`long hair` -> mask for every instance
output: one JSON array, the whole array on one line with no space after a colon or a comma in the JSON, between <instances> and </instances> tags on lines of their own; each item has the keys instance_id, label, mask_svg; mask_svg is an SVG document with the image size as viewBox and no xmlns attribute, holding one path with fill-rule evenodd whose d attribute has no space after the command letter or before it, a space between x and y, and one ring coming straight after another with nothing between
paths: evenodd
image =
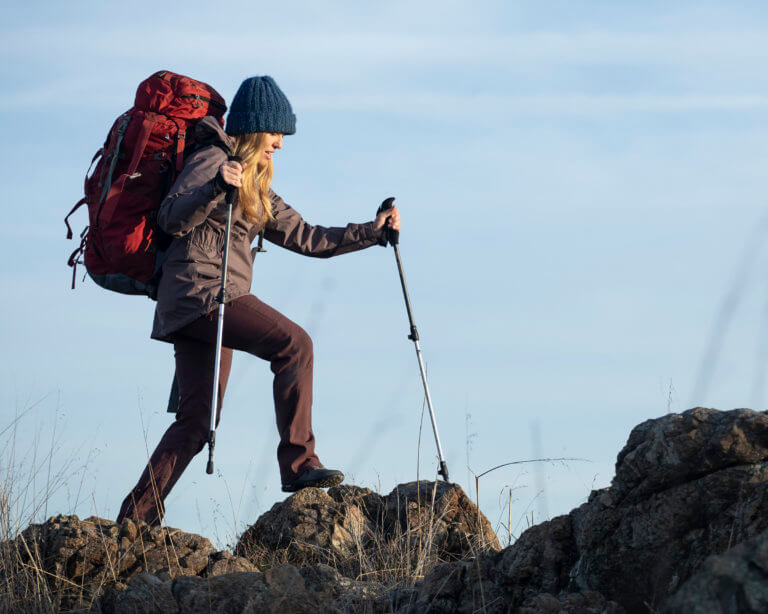
<instances>
[{"instance_id":1,"label":"long hair","mask_svg":"<svg viewBox=\"0 0 768 614\"><path fill-rule=\"evenodd\" d=\"M266 165L261 169L257 169L257 160L260 151L263 147L266 133L253 133L237 135L233 137L235 141L235 155L239 156L246 167L242 177L242 186L239 190L238 199L238 205L242 210L247 219L260 225L264 225L268 221L273 219L271 201L269 197L270 187L273 175L273 165L272 160L268 160Z\"/></svg>"}]
</instances>

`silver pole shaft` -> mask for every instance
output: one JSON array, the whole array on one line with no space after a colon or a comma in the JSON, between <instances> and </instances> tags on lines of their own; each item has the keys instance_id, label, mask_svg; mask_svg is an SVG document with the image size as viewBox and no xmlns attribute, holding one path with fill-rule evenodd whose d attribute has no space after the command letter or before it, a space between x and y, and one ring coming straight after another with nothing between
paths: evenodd
<instances>
[{"instance_id":1,"label":"silver pole shaft","mask_svg":"<svg viewBox=\"0 0 768 614\"><path fill-rule=\"evenodd\" d=\"M226 299L226 292L228 261L229 248L233 202L236 191L232 189L228 189L225 200L227 206L225 228L225 237L223 250L222 273L220 290L217 300L219 305L217 329L217 336L215 348L214 381L213 379L209 435L208 440L209 457L205 472L209 475L213 473L213 455L215 443L215 434L218 403L219 379L221 366L220 362L223 334L224 315Z\"/></svg>"},{"instance_id":2,"label":"silver pole shaft","mask_svg":"<svg viewBox=\"0 0 768 614\"><path fill-rule=\"evenodd\" d=\"M425 392L431 422L435 439L439 460L441 464L445 462L444 459L441 443L439 437L437 426L430 393L427 380L425 368L423 362L420 346L418 340L414 341L422 380Z\"/></svg>"},{"instance_id":3,"label":"silver pole shaft","mask_svg":"<svg viewBox=\"0 0 768 614\"><path fill-rule=\"evenodd\" d=\"M408 337L414 342L422 380L429 411L438 454L439 464L438 474L442 475L445 481L449 481L447 465L444 458L436 421L429 390L419 342L419 338L414 319L401 259L398 245L396 241L393 246L408 316L410 325L410 333Z\"/></svg>"},{"instance_id":4,"label":"silver pole shaft","mask_svg":"<svg viewBox=\"0 0 768 614\"><path fill-rule=\"evenodd\" d=\"M216 419L218 407L218 402L219 382L221 363L221 354L223 331L225 304L223 303L219 305L217 331L217 339L215 351L214 381L213 386L211 406L210 431L213 432L216 430Z\"/></svg>"}]
</instances>

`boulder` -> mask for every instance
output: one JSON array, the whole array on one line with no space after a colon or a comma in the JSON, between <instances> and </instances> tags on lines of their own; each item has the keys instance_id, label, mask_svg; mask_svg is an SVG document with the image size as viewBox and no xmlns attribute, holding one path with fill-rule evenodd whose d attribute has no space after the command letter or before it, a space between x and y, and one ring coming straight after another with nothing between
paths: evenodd
<instances>
[{"instance_id":1,"label":"boulder","mask_svg":"<svg viewBox=\"0 0 768 614\"><path fill-rule=\"evenodd\" d=\"M272 565L289 562L299 566L317 563L332 563L337 560L344 560L354 555L356 544L367 544L373 532L362 510L363 500L371 491L346 486L346 494L350 495L346 501L339 497L335 499L320 488L306 488L277 503L244 532L236 545L235 553L258 563Z\"/></svg>"},{"instance_id":2,"label":"boulder","mask_svg":"<svg viewBox=\"0 0 768 614\"><path fill-rule=\"evenodd\" d=\"M489 522L457 484L421 481L400 485L384 498L368 489L344 485L329 489L327 493L321 489L307 488L276 504L242 535L234 552L260 566L287 563L299 566L318 563L329 564L350 578L366 577L381 580L396 580L398 574L422 573L440 561L463 560L485 552L500 550L500 546ZM387 569L390 577L382 578L381 569Z\"/></svg>"},{"instance_id":3,"label":"boulder","mask_svg":"<svg viewBox=\"0 0 768 614\"><path fill-rule=\"evenodd\" d=\"M646 613L660 608L675 591L701 568L707 556L718 554L768 529L768 413L741 409L723 412L700 407L684 412L644 422L633 430L626 445L618 455L616 475L610 487L591 493L587 502L570 513L531 528L501 553L481 555L474 564L456 563L435 567L418 587L410 605L400 611L416 611L430 603L442 603L443 611L470 612L484 603L499 603L509 610L550 597L561 600L570 595L600 594L609 603L617 604L629 613Z\"/></svg>"},{"instance_id":4,"label":"boulder","mask_svg":"<svg viewBox=\"0 0 768 614\"><path fill-rule=\"evenodd\" d=\"M90 606L98 596L102 596L104 607L108 609L131 578L140 574L145 576L139 586L145 592L157 589L150 577L162 581L185 575L206 577L237 570L254 570L251 563L228 552L218 552L206 538L168 527L155 527L126 520L120 525L110 520L94 517L81 520L76 516L55 516L40 524L32 524L14 540L3 544L5 560L14 560L19 567L14 577L18 580L25 579L35 585L45 584L58 608L67 609ZM30 576L29 570L35 570L34 576Z\"/></svg>"},{"instance_id":5,"label":"boulder","mask_svg":"<svg viewBox=\"0 0 768 614\"><path fill-rule=\"evenodd\" d=\"M385 536L397 536L408 535L423 542L430 542L440 560L463 560L481 553L502 549L490 523L475 504L470 500L459 485L442 482L419 481L399 485L388 495L382 499L377 525Z\"/></svg>"},{"instance_id":6,"label":"boulder","mask_svg":"<svg viewBox=\"0 0 768 614\"><path fill-rule=\"evenodd\" d=\"M768 413L744 409L726 411L704 408L695 408L680 414L671 413L657 419L647 420L633 429L626 444L617 457L616 474L609 492L616 503L631 503L647 499L651 495L681 484L692 482L709 474L734 466L748 466L761 463L768 457Z\"/></svg>"},{"instance_id":7,"label":"boulder","mask_svg":"<svg viewBox=\"0 0 768 614\"><path fill-rule=\"evenodd\" d=\"M597 590L620 603L630 612L647 612L649 608L656 609L713 554L718 554L768 528L768 413L745 410L725 412L699 408L680 414L671 414L636 427L618 458L616 475L610 488L592 493L588 502L571 513L574 547L578 557L570 572L571 586L581 590Z\"/></svg>"}]
</instances>

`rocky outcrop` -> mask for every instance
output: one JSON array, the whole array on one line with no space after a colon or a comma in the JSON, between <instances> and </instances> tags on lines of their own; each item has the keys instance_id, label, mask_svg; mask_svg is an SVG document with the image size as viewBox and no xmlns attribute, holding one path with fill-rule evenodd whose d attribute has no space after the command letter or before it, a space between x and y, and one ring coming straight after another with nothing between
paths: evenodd
<instances>
[{"instance_id":1,"label":"rocky outcrop","mask_svg":"<svg viewBox=\"0 0 768 614\"><path fill-rule=\"evenodd\" d=\"M328 493L319 489L306 489L276 504L242 535L234 552L259 565L289 563L299 566L317 563L330 564L344 575L355 578L361 575L381 579L381 568L392 568L393 561L410 573L432 567L441 561L464 560L485 552L502 550L490 524L458 485L423 481L399 485L390 494L383 497L368 489L351 486L341 486L329 489Z\"/></svg>"},{"instance_id":2,"label":"rocky outcrop","mask_svg":"<svg viewBox=\"0 0 768 614\"><path fill-rule=\"evenodd\" d=\"M508 611L545 593L560 597L569 594L596 592L630 612L644 613L658 609L701 566L708 555L721 553L768 528L768 413L748 410L720 411L698 408L645 422L634 429L617 459L616 475L610 487L592 493L587 503L568 514L528 529L517 542L500 553L481 557L472 565L456 563L436 567L419 586L416 596L404 611L417 611L438 600L446 612L469 612L484 604L501 604L487 607L488 611Z\"/></svg>"},{"instance_id":3,"label":"rocky outcrop","mask_svg":"<svg viewBox=\"0 0 768 614\"><path fill-rule=\"evenodd\" d=\"M126 519L122 524L96 517L91 517L81 521L77 516L56 516L41 524L30 525L14 541L3 544L3 560L14 562L14 569L5 569L4 576L24 579L33 586L41 585L46 587L58 607L67 610L90 603L99 595L104 594L107 601L113 599L115 593L123 590L130 579L139 574L150 574L160 582L179 576L193 576L210 577L237 571L252 571L256 569L250 562L227 551L217 551L206 538L174 529L137 524Z\"/></svg>"},{"instance_id":4,"label":"rocky outcrop","mask_svg":"<svg viewBox=\"0 0 768 614\"><path fill-rule=\"evenodd\" d=\"M166 527L152 527L127 520L120 524L94 516L81 521L75 516L56 516L41 524L30 525L16 540L2 544L5 560L16 561L18 570L3 570L3 576L26 580L22 591L46 588L54 605L65 610L93 607L93 611L102 614L141 612L338 611L366 603L369 608L387 591L382 579L390 583L427 572L437 562L470 558L479 552L501 550L489 522L456 485L423 482L400 485L384 498L367 489L344 485L330 490L304 489L276 505L243 534L234 553L216 550L206 538Z\"/></svg>"},{"instance_id":5,"label":"rocky outcrop","mask_svg":"<svg viewBox=\"0 0 768 614\"><path fill-rule=\"evenodd\" d=\"M746 410L720 411L698 408L648 421L635 428L617 459L616 475L610 487L592 492L587 502L571 512L530 528L512 545L501 551L488 521L455 484L420 482L401 485L385 496L355 486L302 490L274 506L243 534L234 552L216 551L207 539L172 529L63 516L27 528L15 541L1 543L3 561L16 561L0 570L3 587L16 587L9 574L31 579L13 594L17 600L27 589L48 591L60 609L92 608L93 614L125 614L157 612L287 612L457 613L484 612L612 614L657 612L707 614L768 612L768 413ZM0 592L0 611L6 609Z\"/></svg>"},{"instance_id":6,"label":"rocky outcrop","mask_svg":"<svg viewBox=\"0 0 768 614\"><path fill-rule=\"evenodd\" d=\"M579 588L599 590L610 598L618 600L631 612L646 612L649 607L655 609L701 566L707 556L722 552L768 528L768 414L742 410L723 412L707 409L696 409L640 424L631 434L628 443L618 456L616 476L610 488L593 493L589 502L571 513L574 543L579 556L571 572L571 584Z\"/></svg>"}]
</instances>

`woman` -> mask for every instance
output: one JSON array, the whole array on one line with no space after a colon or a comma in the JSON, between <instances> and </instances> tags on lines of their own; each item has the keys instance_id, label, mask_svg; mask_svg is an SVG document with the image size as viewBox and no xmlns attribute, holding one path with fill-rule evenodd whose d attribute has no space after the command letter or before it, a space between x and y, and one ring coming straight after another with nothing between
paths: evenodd
<instances>
[{"instance_id":1,"label":"woman","mask_svg":"<svg viewBox=\"0 0 768 614\"><path fill-rule=\"evenodd\" d=\"M159 525L164 513L163 501L191 460L204 447L209 430L217 327L217 296L220 286L226 212L224 197L228 186L238 187L238 199L232 218L220 378L218 384L218 421L234 348L269 361L274 376L273 393L280 441L277 452L283 491L291 492L310 486L326 487L342 483L342 472L324 468L316 454L311 422L313 352L311 339L299 326L249 293L253 261L250 245L261 230L267 240L307 256L329 257L385 243L386 225L398 231L401 225L396 207L367 224L349 224L342 229L309 225L270 188L274 153L282 148L284 135L295 133L295 116L286 97L270 76L246 78L236 93L227 118L226 132L212 116L202 119L195 128L196 148L158 211L158 225L173 238L163 265L152 337L174 343L179 402L176 420L167 429L139 480L122 504L118 519L129 518ZM243 161L228 161L230 153Z\"/></svg>"}]
</instances>

